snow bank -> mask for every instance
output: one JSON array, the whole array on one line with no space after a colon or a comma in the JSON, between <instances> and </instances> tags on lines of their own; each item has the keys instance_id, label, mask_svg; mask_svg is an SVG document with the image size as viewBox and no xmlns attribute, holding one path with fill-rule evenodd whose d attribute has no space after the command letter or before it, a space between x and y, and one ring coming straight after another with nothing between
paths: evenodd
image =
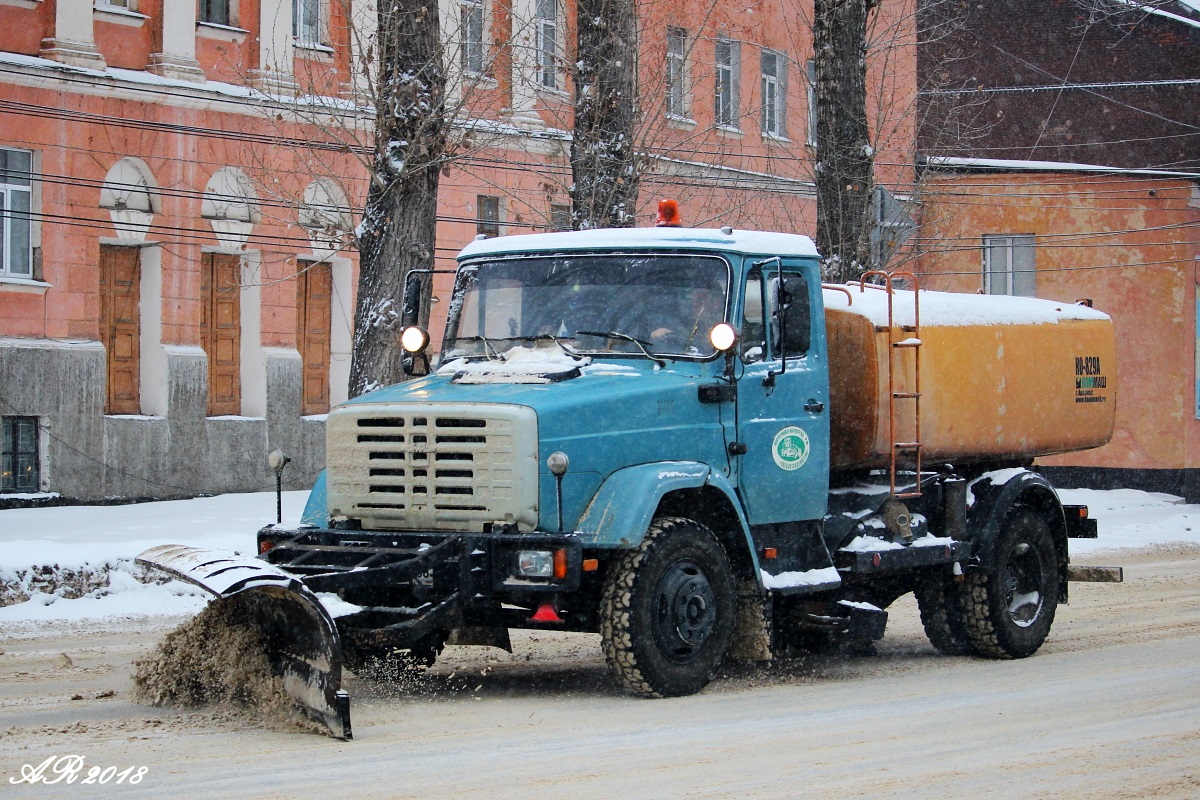
<instances>
[{"instance_id":1,"label":"snow bank","mask_svg":"<svg viewBox=\"0 0 1200 800\"><path fill-rule=\"evenodd\" d=\"M181 543L248 555L255 551L257 529L275 521L275 494L267 492L117 506L73 506L1 510L0 515L0 596L30 599L0 608L0 622L24 620L66 620L111 616L192 614L207 603L206 592L183 582L143 583L144 571L132 561L137 554L157 544ZM298 525L308 491L283 493L284 524Z\"/></svg>"},{"instance_id":2,"label":"snow bank","mask_svg":"<svg viewBox=\"0 0 1200 800\"><path fill-rule=\"evenodd\" d=\"M1186 505L1181 498L1172 495L1127 489L1101 491L1097 490L1076 489L1059 491L1060 499L1067 504L1083 504L1089 507L1089 516L1097 520L1100 535L1096 540L1070 539L1070 550L1073 557L1099 551L1140 548L1162 544L1188 543L1200 545L1200 505Z\"/></svg>"}]
</instances>

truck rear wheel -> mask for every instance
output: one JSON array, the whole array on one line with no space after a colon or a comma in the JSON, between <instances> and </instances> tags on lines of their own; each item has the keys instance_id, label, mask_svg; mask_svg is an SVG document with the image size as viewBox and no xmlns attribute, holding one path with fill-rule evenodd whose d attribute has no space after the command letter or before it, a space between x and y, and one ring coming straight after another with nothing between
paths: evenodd
<instances>
[{"instance_id":1,"label":"truck rear wheel","mask_svg":"<svg viewBox=\"0 0 1200 800\"><path fill-rule=\"evenodd\" d=\"M734 630L736 596L728 556L712 532L703 525L684 518L664 517L654 520L641 544L619 558L608 573L601 600L601 638L606 658L617 679L632 692L649 697L685 696L697 692L712 680L728 651Z\"/></svg>"},{"instance_id":2,"label":"truck rear wheel","mask_svg":"<svg viewBox=\"0 0 1200 800\"><path fill-rule=\"evenodd\" d=\"M965 655L973 653L974 649L967 630L960 587L955 585L953 575L947 570L939 570L920 577L914 589L922 624L930 643L940 652L947 655Z\"/></svg>"},{"instance_id":3,"label":"truck rear wheel","mask_svg":"<svg viewBox=\"0 0 1200 800\"><path fill-rule=\"evenodd\" d=\"M994 658L1024 658L1036 652L1047 637L1055 615L1059 595L1057 555L1049 527L1041 515L1029 508L1017 508L1009 517L997 543L992 563L981 571L968 571L962 596L967 633L978 654Z\"/></svg>"}]
</instances>

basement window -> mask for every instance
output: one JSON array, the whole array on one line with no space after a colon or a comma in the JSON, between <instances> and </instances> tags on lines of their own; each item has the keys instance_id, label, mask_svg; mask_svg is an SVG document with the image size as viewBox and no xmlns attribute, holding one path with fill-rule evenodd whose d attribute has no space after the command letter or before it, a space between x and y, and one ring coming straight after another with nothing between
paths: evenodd
<instances>
[{"instance_id":1,"label":"basement window","mask_svg":"<svg viewBox=\"0 0 1200 800\"><path fill-rule=\"evenodd\" d=\"M38 453L38 418L29 416L5 416L0 418L0 492L36 492L40 490L40 469Z\"/></svg>"}]
</instances>

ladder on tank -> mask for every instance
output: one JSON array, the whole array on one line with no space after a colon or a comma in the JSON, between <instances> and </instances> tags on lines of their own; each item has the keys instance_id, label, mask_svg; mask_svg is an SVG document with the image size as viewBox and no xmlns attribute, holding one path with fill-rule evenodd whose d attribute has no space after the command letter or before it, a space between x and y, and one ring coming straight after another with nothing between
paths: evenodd
<instances>
[{"instance_id":1,"label":"ladder on tank","mask_svg":"<svg viewBox=\"0 0 1200 800\"><path fill-rule=\"evenodd\" d=\"M903 271L888 272L873 270L864 273L860 278L860 290L865 291L868 277L883 278L883 286L879 287L887 293L887 328L877 327L877 332L887 332L888 440L890 444L890 491L892 496L901 499L918 497L922 495L920 478L922 458L921 423L920 405L921 397L920 355L921 345L920 333L919 284L914 273ZM895 295L893 281L897 276L911 281L913 298L913 324L900 327L907 336L897 342L894 308ZM896 391L896 356L909 351L913 354L913 380L911 391ZM913 441L897 441L897 401L909 401L913 420ZM896 483L898 462L902 454L910 458L916 478L912 490L897 493Z\"/></svg>"}]
</instances>

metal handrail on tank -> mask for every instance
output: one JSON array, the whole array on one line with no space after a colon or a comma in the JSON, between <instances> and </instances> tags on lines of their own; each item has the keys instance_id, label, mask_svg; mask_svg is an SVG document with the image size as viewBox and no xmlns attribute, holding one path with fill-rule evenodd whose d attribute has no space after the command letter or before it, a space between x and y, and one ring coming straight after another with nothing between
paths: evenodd
<instances>
[{"instance_id":1,"label":"metal handrail on tank","mask_svg":"<svg viewBox=\"0 0 1200 800\"><path fill-rule=\"evenodd\" d=\"M915 274L905 271L886 272L879 270L871 270L863 273L859 281L860 291L865 291L867 287L881 288L886 291L888 315L887 323L888 349L887 369L888 393L888 438L891 445L890 460L890 491L892 496L901 499L921 496L921 423L920 406L921 392L920 369L920 308L918 279ZM897 343L894 338L894 291L893 282L898 276L911 280L913 289L914 317L911 329L904 329L912 335ZM912 349L914 354L914 373L913 392L896 392L894 354L898 349ZM896 402L899 398L913 400L914 424L914 440L910 442L900 442L896 440ZM912 491L896 493L897 458L900 452L913 452L916 480ZM866 279L871 276L882 278L884 282L882 287L867 284Z\"/></svg>"},{"instance_id":2,"label":"metal handrail on tank","mask_svg":"<svg viewBox=\"0 0 1200 800\"><path fill-rule=\"evenodd\" d=\"M850 290L845 286L822 283L822 289L836 291L844 293L847 297L849 306L853 306L853 296Z\"/></svg>"}]
</instances>

